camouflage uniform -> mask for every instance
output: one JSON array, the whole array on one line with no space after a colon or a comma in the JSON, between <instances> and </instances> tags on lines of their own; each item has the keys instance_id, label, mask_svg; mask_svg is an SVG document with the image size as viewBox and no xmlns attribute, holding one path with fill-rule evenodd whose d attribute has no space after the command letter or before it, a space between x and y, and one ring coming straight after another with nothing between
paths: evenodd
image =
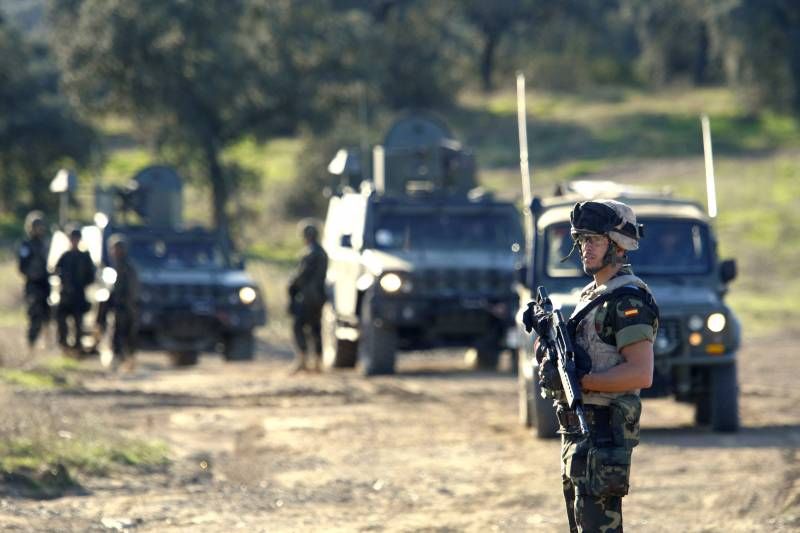
<instances>
[{"instance_id":1,"label":"camouflage uniform","mask_svg":"<svg viewBox=\"0 0 800 533\"><path fill-rule=\"evenodd\" d=\"M639 442L639 420L641 409L638 389L619 393L585 392L583 400L591 436L585 439L577 429L577 421L573 413L559 406L562 438L562 477L571 531L602 532L622 532L622 497L627 494L632 450ZM643 340L653 341L658 327L658 312L647 285L624 267L618 274L603 286L597 287L592 282L582 291L580 303L573 316L594 299L623 287L640 289L641 297L628 291L618 296L614 295L590 311L576 326L575 342L591 356L593 372L602 372L625 361L619 351L624 347Z\"/></svg>"},{"instance_id":2,"label":"camouflage uniform","mask_svg":"<svg viewBox=\"0 0 800 533\"><path fill-rule=\"evenodd\" d=\"M290 280L288 291L290 300L289 311L293 318L293 332L297 348L302 359L307 351L306 328L310 332L314 346L314 350L318 360L321 356L322 351L321 330L321 314L325 299L325 283L328 261L327 254L317 241L313 240L308 243L307 253L302 257L297 270Z\"/></svg>"},{"instance_id":3,"label":"camouflage uniform","mask_svg":"<svg viewBox=\"0 0 800 533\"><path fill-rule=\"evenodd\" d=\"M50 288L47 267L47 245L44 238L33 236L22 243L18 251L18 269L25 278L25 287L24 291L29 321L29 325L27 333L27 340L30 347L34 344L44 324L49 320L50 314L48 299Z\"/></svg>"},{"instance_id":4,"label":"camouflage uniform","mask_svg":"<svg viewBox=\"0 0 800 533\"><path fill-rule=\"evenodd\" d=\"M94 281L95 267L88 252L77 250L69 250L59 258L55 269L61 280L61 295L57 311L58 336L59 344L63 347L68 346L67 337L68 326L67 320L70 316L75 324L74 348L80 348L80 341L83 331L83 315L88 311L90 307L85 295L85 288Z\"/></svg>"}]
</instances>

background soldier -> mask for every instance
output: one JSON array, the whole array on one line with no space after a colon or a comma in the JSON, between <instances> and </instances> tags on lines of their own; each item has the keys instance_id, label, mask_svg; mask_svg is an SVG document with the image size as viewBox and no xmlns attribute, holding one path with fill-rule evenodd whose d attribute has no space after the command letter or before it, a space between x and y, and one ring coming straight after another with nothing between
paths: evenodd
<instances>
[{"instance_id":1,"label":"background soldier","mask_svg":"<svg viewBox=\"0 0 800 533\"><path fill-rule=\"evenodd\" d=\"M301 233L306 245L306 253L301 259L297 269L290 279L288 290L289 294L289 312L293 318L293 330L296 347L296 356L293 372L297 372L305 369L307 353L307 347L306 332L310 333L314 346L314 369L319 371L321 363L322 344L321 337L321 314L325 299L325 281L328 261L327 254L318 242L318 231L315 225L309 221L303 221L301 225Z\"/></svg>"},{"instance_id":2,"label":"background soldier","mask_svg":"<svg viewBox=\"0 0 800 533\"><path fill-rule=\"evenodd\" d=\"M60 257L56 265L55 269L61 280L61 292L57 311L58 339L60 346L64 349L72 349L77 354L81 349L81 340L83 332L83 315L89 310L90 306L86 298L85 291L86 287L91 284L95 276L95 266L88 251L80 251L81 232L76 227L69 232L71 248ZM68 326L67 322L70 317L74 325L74 339L72 344L68 344Z\"/></svg>"},{"instance_id":3,"label":"background soldier","mask_svg":"<svg viewBox=\"0 0 800 533\"><path fill-rule=\"evenodd\" d=\"M39 211L32 211L26 216L25 229L28 238L21 245L18 252L18 269L25 279L25 296L29 323L27 338L29 349L33 347L43 326L49 319L49 314L48 298L50 290L47 267L47 255L46 228L43 214Z\"/></svg>"},{"instance_id":4,"label":"background soldier","mask_svg":"<svg viewBox=\"0 0 800 533\"><path fill-rule=\"evenodd\" d=\"M108 240L108 247L113 267L116 271L116 279L108 301L103 303L99 308L97 322L101 332L105 332L107 324L107 314L110 309L114 315L114 330L112 335L113 365L115 369L120 365L124 365L125 370L132 371L135 365L134 355L135 351L138 323L138 300L139 286L137 273L128 256L127 249L127 243L123 236L113 235Z\"/></svg>"},{"instance_id":5,"label":"background soldier","mask_svg":"<svg viewBox=\"0 0 800 533\"><path fill-rule=\"evenodd\" d=\"M632 273L625 252L637 249L641 231L633 212L627 205L611 200L599 200L576 204L571 214L571 234L580 252L584 270L595 279L583 289L579 303L569 322L576 346L576 359L590 437L582 437L575 412L559 404L557 412L562 434L562 477L570 531L622 532L622 497L628 493L631 454L639 439L639 420L641 412L640 389L651 386L654 366L653 342L658 325L658 309L647 285ZM542 359L538 342L536 348L542 386L557 399L562 386L557 372L553 373L548 361ZM550 328L549 318L537 305L530 305L523 318L527 331L533 329L541 336Z\"/></svg>"}]
</instances>

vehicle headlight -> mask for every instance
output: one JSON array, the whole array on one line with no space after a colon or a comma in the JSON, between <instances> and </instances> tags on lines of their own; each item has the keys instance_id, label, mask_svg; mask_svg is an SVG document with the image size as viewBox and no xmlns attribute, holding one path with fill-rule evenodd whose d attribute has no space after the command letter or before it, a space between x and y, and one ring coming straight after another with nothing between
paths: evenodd
<instances>
[{"instance_id":1,"label":"vehicle headlight","mask_svg":"<svg viewBox=\"0 0 800 533\"><path fill-rule=\"evenodd\" d=\"M688 326L691 331L696 332L700 331L704 325L704 321L702 316L698 315L691 315L688 321Z\"/></svg>"},{"instance_id":2,"label":"vehicle headlight","mask_svg":"<svg viewBox=\"0 0 800 533\"><path fill-rule=\"evenodd\" d=\"M716 333L721 332L725 328L726 324L726 318L724 314L720 313L713 313L708 317L707 322L707 326L709 330Z\"/></svg>"},{"instance_id":3,"label":"vehicle headlight","mask_svg":"<svg viewBox=\"0 0 800 533\"><path fill-rule=\"evenodd\" d=\"M380 285L384 291L392 293L397 292L402 286L402 280L397 274L389 273L381 277L380 281Z\"/></svg>"},{"instance_id":4,"label":"vehicle headlight","mask_svg":"<svg viewBox=\"0 0 800 533\"><path fill-rule=\"evenodd\" d=\"M102 269L101 278L106 285L112 285L116 282L117 278L117 273L115 269L111 267L106 267Z\"/></svg>"},{"instance_id":5,"label":"vehicle headlight","mask_svg":"<svg viewBox=\"0 0 800 533\"><path fill-rule=\"evenodd\" d=\"M97 302L105 302L109 300L110 296L110 291L106 288L99 288L95 293L95 298Z\"/></svg>"},{"instance_id":6,"label":"vehicle headlight","mask_svg":"<svg viewBox=\"0 0 800 533\"><path fill-rule=\"evenodd\" d=\"M402 292L407 293L411 291L413 286L411 280L395 273L387 273L380 278L380 285L383 290L388 293L394 293L402 290Z\"/></svg>"},{"instance_id":7,"label":"vehicle headlight","mask_svg":"<svg viewBox=\"0 0 800 533\"><path fill-rule=\"evenodd\" d=\"M243 304L248 305L252 303L256 300L257 296L256 290L252 287L247 286L241 288L238 293L239 299Z\"/></svg>"}]
</instances>

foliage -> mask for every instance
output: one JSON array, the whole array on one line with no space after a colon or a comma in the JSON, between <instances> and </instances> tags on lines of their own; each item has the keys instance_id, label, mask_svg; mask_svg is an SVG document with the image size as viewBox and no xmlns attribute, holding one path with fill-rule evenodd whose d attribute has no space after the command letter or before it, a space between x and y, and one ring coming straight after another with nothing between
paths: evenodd
<instances>
[{"instance_id":1,"label":"foliage","mask_svg":"<svg viewBox=\"0 0 800 533\"><path fill-rule=\"evenodd\" d=\"M5 210L22 214L29 208L47 208L55 205L55 199L46 191L50 180L61 166L73 167L88 164L91 154L92 131L76 114L61 94L59 88L59 74L54 68L47 48L30 44L0 18L0 203Z\"/></svg>"},{"instance_id":2,"label":"foliage","mask_svg":"<svg viewBox=\"0 0 800 533\"><path fill-rule=\"evenodd\" d=\"M336 46L348 26L333 23L318 15L325 10L325 1L298 2L261 0L191 2L77 0L52 4L55 41L69 90L86 109L114 113L135 118L139 129L150 132L154 147L185 161L199 161L213 193L214 223L225 232L228 228L229 200L242 173L220 161L220 151L250 132L265 136L293 132L299 124L322 121L338 104L340 84L329 75L347 72L347 55Z\"/></svg>"},{"instance_id":3,"label":"foliage","mask_svg":"<svg viewBox=\"0 0 800 533\"><path fill-rule=\"evenodd\" d=\"M716 49L723 58L728 80L738 85L753 106L771 108L800 114L800 4L793 0L736 0L719 7L709 1L709 18L711 22Z\"/></svg>"}]
</instances>

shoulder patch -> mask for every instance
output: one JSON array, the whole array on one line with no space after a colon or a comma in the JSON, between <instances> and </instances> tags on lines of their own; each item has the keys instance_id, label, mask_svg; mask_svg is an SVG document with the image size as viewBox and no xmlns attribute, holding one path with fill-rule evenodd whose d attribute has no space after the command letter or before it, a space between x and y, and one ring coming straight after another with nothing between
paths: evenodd
<instances>
[{"instance_id":1,"label":"shoulder patch","mask_svg":"<svg viewBox=\"0 0 800 533\"><path fill-rule=\"evenodd\" d=\"M31 251L28 245L24 244L20 246L19 253L20 257L24 258L30 255Z\"/></svg>"}]
</instances>

